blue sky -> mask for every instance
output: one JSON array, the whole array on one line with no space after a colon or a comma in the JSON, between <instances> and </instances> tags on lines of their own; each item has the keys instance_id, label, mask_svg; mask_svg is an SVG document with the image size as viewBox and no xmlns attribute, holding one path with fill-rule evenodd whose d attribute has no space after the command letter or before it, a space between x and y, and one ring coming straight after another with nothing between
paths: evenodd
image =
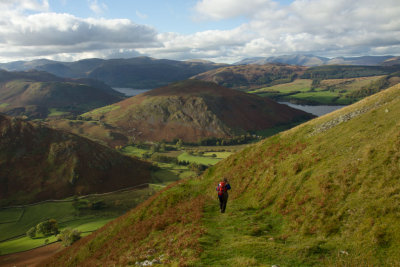
<instances>
[{"instance_id":1,"label":"blue sky","mask_svg":"<svg viewBox=\"0 0 400 267\"><path fill-rule=\"evenodd\" d=\"M167 0L0 0L0 62L44 58L67 61L77 60L85 58L116 58L139 56L148 56L180 60L201 59L230 63L249 57L263 57L296 54L312 54L325 57L375 55L400 55L400 6L398 0L360 0L356 1L338 0Z\"/></svg>"},{"instance_id":2,"label":"blue sky","mask_svg":"<svg viewBox=\"0 0 400 267\"><path fill-rule=\"evenodd\" d=\"M136 23L149 25L154 27L161 32L174 32L184 34L189 34L201 31L210 30L228 30L238 26L245 22L247 18L240 17L222 20L196 20L196 14L194 7L197 1L193 0L152 0L148 1L142 0L107 0L103 1L73 0L50 0L49 2L51 11L59 13L69 13L79 17L101 17L109 19L127 18ZM97 4L100 12L95 12L90 8L92 4Z\"/></svg>"}]
</instances>

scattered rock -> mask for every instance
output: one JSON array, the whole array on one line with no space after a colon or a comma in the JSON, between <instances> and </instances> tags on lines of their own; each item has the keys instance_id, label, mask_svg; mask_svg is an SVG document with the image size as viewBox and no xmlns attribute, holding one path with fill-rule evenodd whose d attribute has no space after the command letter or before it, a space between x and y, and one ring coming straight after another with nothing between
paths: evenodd
<instances>
[{"instance_id":1,"label":"scattered rock","mask_svg":"<svg viewBox=\"0 0 400 267\"><path fill-rule=\"evenodd\" d=\"M360 109L340 116L334 119L316 126L310 136L313 136L319 133L325 132L326 131L344 122L346 122L368 111L371 108L366 107L361 109Z\"/></svg>"}]
</instances>

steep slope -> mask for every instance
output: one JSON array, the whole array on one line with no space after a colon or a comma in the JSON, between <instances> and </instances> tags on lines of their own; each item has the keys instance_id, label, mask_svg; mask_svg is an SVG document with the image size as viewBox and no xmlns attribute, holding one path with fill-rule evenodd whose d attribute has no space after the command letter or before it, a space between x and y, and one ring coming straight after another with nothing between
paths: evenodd
<instances>
[{"instance_id":1,"label":"steep slope","mask_svg":"<svg viewBox=\"0 0 400 267\"><path fill-rule=\"evenodd\" d=\"M0 71L0 111L12 115L25 115L31 118L44 118L50 115L57 114L79 114L94 108L117 102L123 98L121 94L113 90L101 82L90 79L70 79L60 78L49 73L33 71L29 72L12 72Z\"/></svg>"},{"instance_id":2,"label":"steep slope","mask_svg":"<svg viewBox=\"0 0 400 267\"><path fill-rule=\"evenodd\" d=\"M400 127L399 123L400 105L400 86L397 85L352 105L267 139L219 163L198 179L187 180L168 188L129 213L111 223L45 262L43 266L57 266L132 265L145 260L160 260L164 263L197 266L394 266L400 265L400 226L399 222L400 208ZM229 178L232 187L227 214L219 214L214 186L224 176Z\"/></svg>"},{"instance_id":3,"label":"steep slope","mask_svg":"<svg viewBox=\"0 0 400 267\"><path fill-rule=\"evenodd\" d=\"M245 88L268 86L283 83L287 83L293 81L298 76L304 73L307 68L298 66L294 66L279 64L271 64L259 65L254 64L248 65L229 66L220 68L196 75L193 78L200 80L208 81L217 83L217 84L236 89Z\"/></svg>"},{"instance_id":4,"label":"steep slope","mask_svg":"<svg viewBox=\"0 0 400 267\"><path fill-rule=\"evenodd\" d=\"M150 178L149 167L147 163L124 156L113 150L81 137L61 131L54 130L40 125L31 123L18 119L0 115L0 205L5 205L27 203L48 199L57 199L75 195L82 195L90 193L110 191L147 182Z\"/></svg>"},{"instance_id":5,"label":"steep slope","mask_svg":"<svg viewBox=\"0 0 400 267\"><path fill-rule=\"evenodd\" d=\"M312 118L309 114L296 110L261 97L222 87L214 83L195 80L188 80L149 91L145 93L130 98L118 103L83 114L84 118L99 120L122 129L136 140L152 140L156 141L165 140L170 141L176 139L194 142L207 137L228 137L254 131L267 129L275 126Z\"/></svg>"}]
</instances>

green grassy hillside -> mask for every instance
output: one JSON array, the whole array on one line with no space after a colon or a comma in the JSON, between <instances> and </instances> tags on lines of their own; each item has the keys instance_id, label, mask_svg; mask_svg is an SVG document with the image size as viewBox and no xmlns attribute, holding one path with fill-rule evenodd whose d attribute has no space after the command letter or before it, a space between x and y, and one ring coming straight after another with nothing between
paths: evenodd
<instances>
[{"instance_id":1,"label":"green grassy hillside","mask_svg":"<svg viewBox=\"0 0 400 267\"><path fill-rule=\"evenodd\" d=\"M122 217L110 223L92 235L79 241L43 264L47 266L76 266L111 265L132 266L145 260L159 260L165 264L188 266L394 266L400 265L400 182L400 126L399 122L400 106L400 86L397 85L352 105L269 138L221 161L199 178L182 181L166 189ZM226 214L219 214L215 186L222 177L227 177L232 186Z\"/></svg>"}]
</instances>

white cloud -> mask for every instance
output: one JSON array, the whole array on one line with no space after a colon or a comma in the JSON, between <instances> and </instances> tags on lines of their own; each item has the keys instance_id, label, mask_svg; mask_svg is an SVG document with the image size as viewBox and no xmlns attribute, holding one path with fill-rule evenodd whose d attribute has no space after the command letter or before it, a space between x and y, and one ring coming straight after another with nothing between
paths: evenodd
<instances>
[{"instance_id":1,"label":"white cloud","mask_svg":"<svg viewBox=\"0 0 400 267\"><path fill-rule=\"evenodd\" d=\"M98 0L88 0L89 2L89 7L94 13L98 14L98 15L103 13L108 9L107 5L103 3L99 3Z\"/></svg>"},{"instance_id":2,"label":"white cloud","mask_svg":"<svg viewBox=\"0 0 400 267\"><path fill-rule=\"evenodd\" d=\"M200 52L203 47L215 51L220 51L222 55L235 57L268 56L279 54L310 53L329 56L344 55L380 54L387 52L394 54L400 54L400 6L397 0L382 0L378 1L368 0L353 1L343 0L295 0L290 5L284 6L270 0L199 0L195 6L196 17L221 20L237 17L246 17L248 21L234 30L214 32L216 36L211 33L199 33L183 37L178 35L174 41L169 40L168 43L176 42L181 47L195 45ZM188 49L181 53L181 57L197 56ZM158 51L165 52L169 45L163 48L153 49L153 54ZM203 39L204 46L196 45L200 35Z\"/></svg>"},{"instance_id":3,"label":"white cloud","mask_svg":"<svg viewBox=\"0 0 400 267\"><path fill-rule=\"evenodd\" d=\"M138 17L142 19L147 19L148 17L149 16L138 11L136 11L137 18Z\"/></svg>"},{"instance_id":4,"label":"white cloud","mask_svg":"<svg viewBox=\"0 0 400 267\"><path fill-rule=\"evenodd\" d=\"M290 5L282 5L272 0L198 0L194 7L197 18L212 20L224 20L239 17L247 21L241 25L229 30L210 30L190 34L160 33L148 26L136 24L126 19L120 19L80 18L67 14L49 13L48 1L32 0L0 0L0 61L18 57L65 57L69 55L74 58L89 56L106 57L119 55L123 57L139 53L161 58L179 59L202 58L217 61L233 62L244 57L265 56L299 53L315 54L320 56L400 54L400 6L397 0L361 0L357 1L339 0L294 0ZM107 9L97 0L89 0L100 7L99 12ZM138 17L147 15L137 12Z\"/></svg>"},{"instance_id":5,"label":"white cloud","mask_svg":"<svg viewBox=\"0 0 400 267\"><path fill-rule=\"evenodd\" d=\"M156 38L157 33L155 29L148 26L136 24L127 19L79 18L69 14L42 12L27 15L23 10L46 9L46 1L39 2L35 1L23 1L21 0L5 5L3 0L0 4L8 11L0 14L0 61L5 61L28 58L41 57L55 57L69 53L75 54L75 58L81 56L78 54L93 53L98 55L110 53L115 53L115 49L133 49L141 47L147 47L160 46ZM13 5L18 3L22 5L17 10Z\"/></svg>"},{"instance_id":6,"label":"white cloud","mask_svg":"<svg viewBox=\"0 0 400 267\"><path fill-rule=\"evenodd\" d=\"M195 9L204 19L207 18L215 19L217 20L230 18L240 16L248 16L252 17L260 8L272 7L277 5L275 2L268 0L245 0L247 1L239 0L201 0L195 5Z\"/></svg>"}]
</instances>

